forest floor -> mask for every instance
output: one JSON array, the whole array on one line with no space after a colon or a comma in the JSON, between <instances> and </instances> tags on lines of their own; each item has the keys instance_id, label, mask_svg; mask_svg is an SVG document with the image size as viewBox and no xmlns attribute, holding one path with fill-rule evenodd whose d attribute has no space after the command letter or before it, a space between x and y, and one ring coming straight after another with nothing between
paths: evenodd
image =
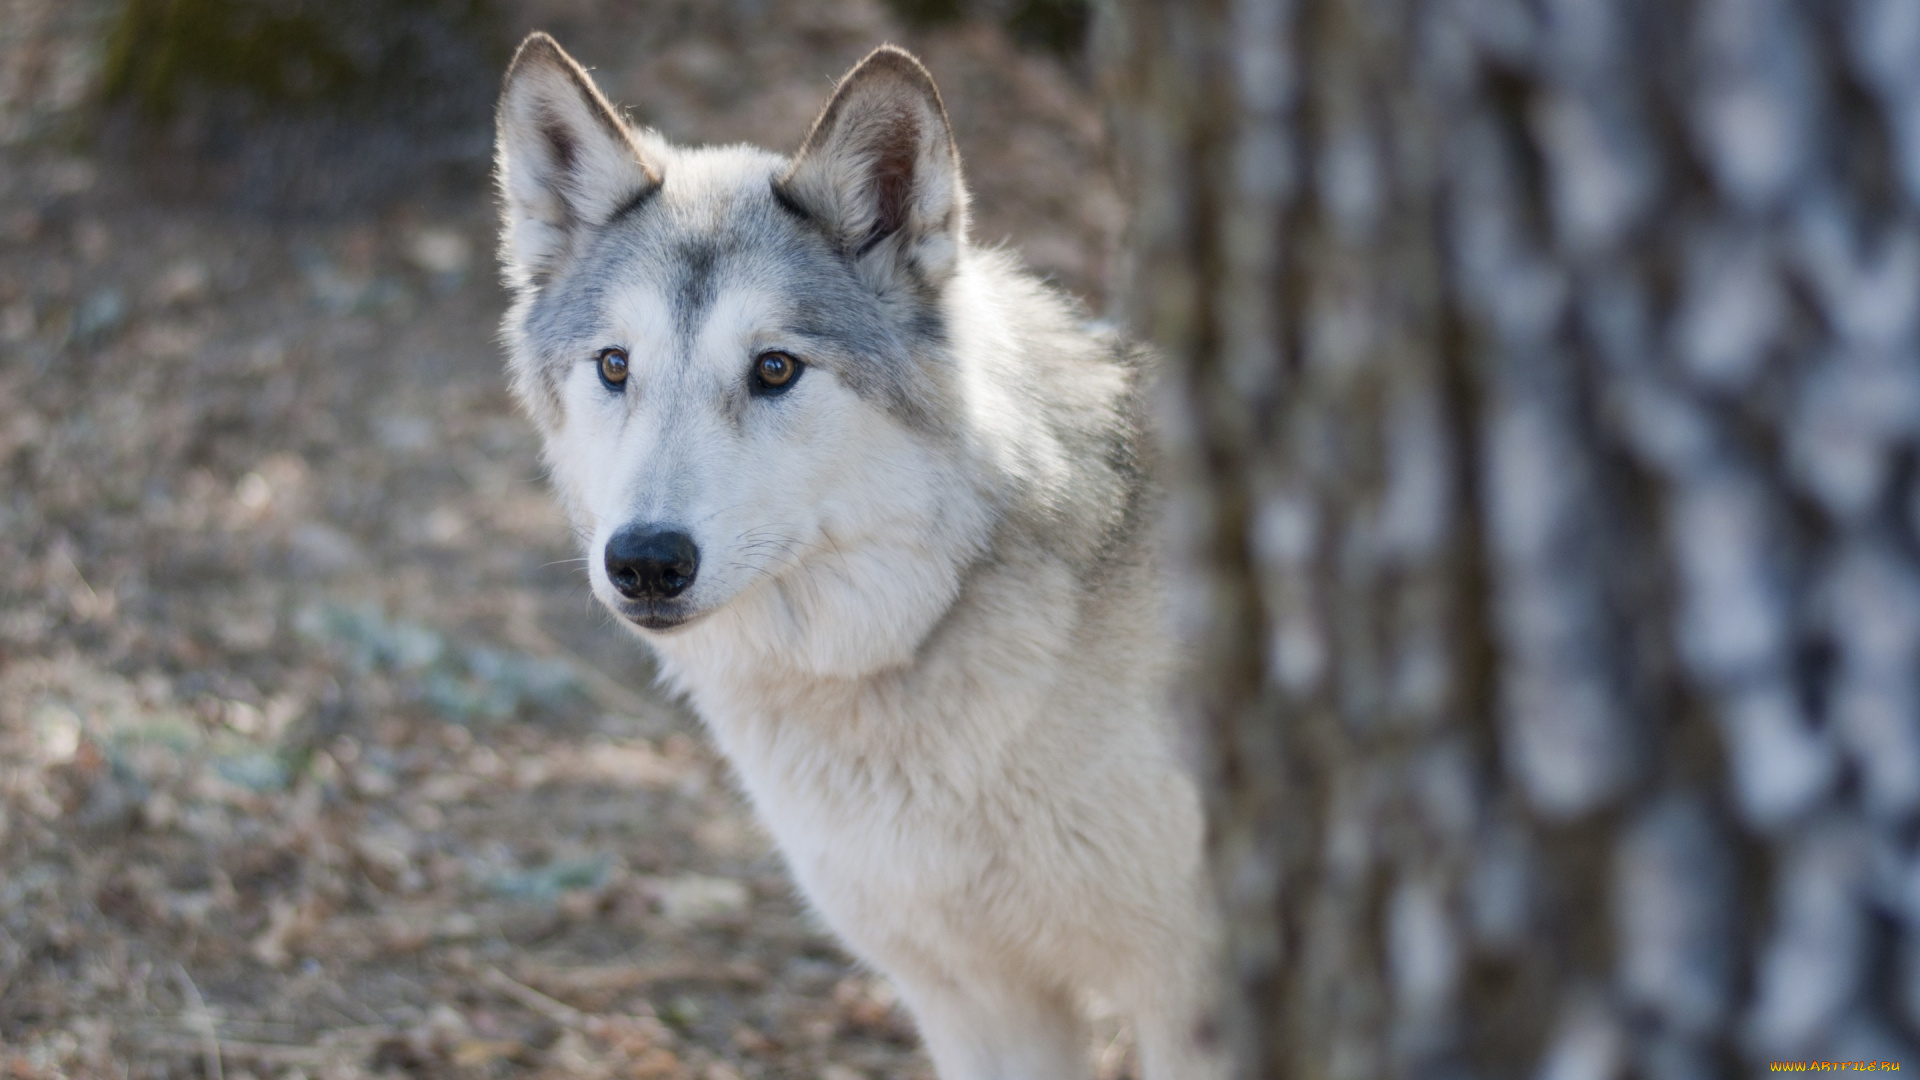
<instances>
[{"instance_id":1,"label":"forest floor","mask_svg":"<svg viewBox=\"0 0 1920 1080\"><path fill-rule=\"evenodd\" d=\"M591 605L567 530L540 477L535 436L505 393L495 329L505 301L492 263L493 201L481 179L356 212L289 219L155 188L85 131L98 76L107 0L0 0L0 1077L358 1077L929 1078L931 1072L886 984L854 966L796 900L782 866L692 718L652 690L645 651ZM977 240L1010 242L1043 272L1098 304L1120 218L1086 72L980 24L911 32L873 0L718 4L553 0L510 7L511 29L550 28L640 120L681 138L794 147L836 76L877 42L896 40L922 53L946 93L974 190ZM1125 1038L1107 1028L1103 1076L1131 1073Z\"/></svg>"}]
</instances>

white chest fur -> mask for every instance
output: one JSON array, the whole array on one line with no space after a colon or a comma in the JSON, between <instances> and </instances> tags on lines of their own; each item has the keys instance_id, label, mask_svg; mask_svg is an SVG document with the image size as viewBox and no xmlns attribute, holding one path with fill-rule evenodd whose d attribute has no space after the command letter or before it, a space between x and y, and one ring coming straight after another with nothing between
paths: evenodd
<instances>
[{"instance_id":1,"label":"white chest fur","mask_svg":"<svg viewBox=\"0 0 1920 1080\"><path fill-rule=\"evenodd\" d=\"M1161 892L1190 881L1198 846L1198 802L1166 746L1153 667L1101 662L1133 651L1113 642L1087 656L1074 582L1064 566L1041 561L975 575L956 605L904 664L856 677L818 676L769 660L740 621L669 639L660 650L669 678L686 690L728 756L811 901L856 950L889 971L908 965L946 972L1038 963L1060 971L1064 981L1112 979L1112 952L1098 943L1152 934L1171 898Z\"/></svg>"}]
</instances>

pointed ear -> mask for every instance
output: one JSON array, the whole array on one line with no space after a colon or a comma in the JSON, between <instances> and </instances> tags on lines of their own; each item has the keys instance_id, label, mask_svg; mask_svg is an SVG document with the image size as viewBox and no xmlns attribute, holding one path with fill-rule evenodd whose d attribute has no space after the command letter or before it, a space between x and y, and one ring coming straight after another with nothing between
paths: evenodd
<instances>
[{"instance_id":1,"label":"pointed ear","mask_svg":"<svg viewBox=\"0 0 1920 1080\"><path fill-rule=\"evenodd\" d=\"M896 47L882 46L853 68L840 83L786 173L775 182L778 196L821 224L879 285L890 275L912 269L928 282L939 283L950 273L965 238L967 196L962 182L959 158L943 103L929 73L912 55Z\"/></svg>"},{"instance_id":2,"label":"pointed ear","mask_svg":"<svg viewBox=\"0 0 1920 1080\"><path fill-rule=\"evenodd\" d=\"M661 174L646 159L639 141L596 88L590 77L550 36L535 31L522 43L508 70L497 112L496 175L501 194L503 222L502 255L511 284L520 288L540 285L563 265L584 231L599 226L659 188Z\"/></svg>"}]
</instances>

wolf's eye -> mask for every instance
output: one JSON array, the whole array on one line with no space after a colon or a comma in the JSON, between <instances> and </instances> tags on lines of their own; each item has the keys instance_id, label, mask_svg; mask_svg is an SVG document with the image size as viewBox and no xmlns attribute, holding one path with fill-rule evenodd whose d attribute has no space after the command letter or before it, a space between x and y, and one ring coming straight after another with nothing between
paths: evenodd
<instances>
[{"instance_id":1,"label":"wolf's eye","mask_svg":"<svg viewBox=\"0 0 1920 1080\"><path fill-rule=\"evenodd\" d=\"M607 348L598 353L598 371L603 382L611 389L620 390L628 376L628 356L624 350L617 348Z\"/></svg>"},{"instance_id":2,"label":"wolf's eye","mask_svg":"<svg viewBox=\"0 0 1920 1080\"><path fill-rule=\"evenodd\" d=\"M754 389L760 393L780 393L787 389L797 378L803 366L799 360L784 352L768 351L757 357L754 367Z\"/></svg>"}]
</instances>

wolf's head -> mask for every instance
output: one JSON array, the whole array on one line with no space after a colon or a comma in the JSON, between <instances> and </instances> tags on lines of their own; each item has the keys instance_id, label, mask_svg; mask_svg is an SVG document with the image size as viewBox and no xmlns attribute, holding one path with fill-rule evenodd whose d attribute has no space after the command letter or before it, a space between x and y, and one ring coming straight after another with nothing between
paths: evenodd
<instances>
[{"instance_id":1,"label":"wolf's head","mask_svg":"<svg viewBox=\"0 0 1920 1080\"><path fill-rule=\"evenodd\" d=\"M681 148L626 124L552 38L532 35L513 60L499 107L497 168L504 218L502 257L516 301L505 323L515 389L545 436L549 468L586 550L593 591L611 610L662 643L699 625L729 625L727 637L823 674L854 674L904 660L955 595L963 568L984 544L989 502L970 477L963 373L951 362L953 293L965 291L966 197L948 118L928 72L907 52L882 47L848 73L792 159L746 147Z\"/></svg>"}]
</instances>

